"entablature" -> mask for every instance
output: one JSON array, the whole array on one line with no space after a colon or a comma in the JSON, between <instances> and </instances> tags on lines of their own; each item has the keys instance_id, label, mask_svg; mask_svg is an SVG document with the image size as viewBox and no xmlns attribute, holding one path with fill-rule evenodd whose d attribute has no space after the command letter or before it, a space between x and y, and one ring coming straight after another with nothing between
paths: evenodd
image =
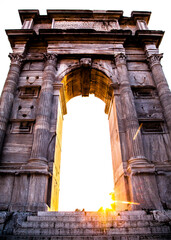
<instances>
[{"instance_id":1,"label":"entablature","mask_svg":"<svg viewBox=\"0 0 171 240\"><path fill-rule=\"evenodd\" d=\"M32 29L19 29L17 30L6 30L6 32L12 48L14 48L16 43L21 42L31 43L31 41L46 42L46 46L50 42L61 42L68 41L71 43L79 43L87 41L87 44L91 44L95 43L96 44L103 43L107 44L112 43L110 44L123 43L121 44L132 42L137 42L141 43L144 48L144 44L153 43L158 48L160 44L163 37L164 33L163 31L139 30L136 31L135 35L133 35L131 30L116 29L108 32L101 31L97 31L93 29L40 29L38 34Z\"/></svg>"},{"instance_id":2,"label":"entablature","mask_svg":"<svg viewBox=\"0 0 171 240\"><path fill-rule=\"evenodd\" d=\"M38 41L61 41L61 39L64 41L84 41L104 41L113 43L117 41L123 42L123 43L131 41L139 41L143 43L146 42L152 42L158 47L162 39L164 32L162 31L153 31L149 30L147 25L150 18L151 12L146 12L134 11L131 13L131 17L127 17L123 16L123 11L113 11L79 10L47 10L47 15L40 15L38 10L19 10L19 12L22 24L23 24L22 29L12 30L6 30L7 35L11 44L12 48L15 46L16 42L22 41L26 41L28 42L33 39L37 38Z\"/></svg>"}]
</instances>

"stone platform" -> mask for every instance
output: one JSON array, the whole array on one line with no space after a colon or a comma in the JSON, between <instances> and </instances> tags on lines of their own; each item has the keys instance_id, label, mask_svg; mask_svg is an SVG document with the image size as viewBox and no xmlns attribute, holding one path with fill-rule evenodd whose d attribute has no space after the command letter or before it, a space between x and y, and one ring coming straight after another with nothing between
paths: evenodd
<instances>
[{"instance_id":1,"label":"stone platform","mask_svg":"<svg viewBox=\"0 0 171 240\"><path fill-rule=\"evenodd\" d=\"M0 239L5 240L22 240L26 239L33 240L57 240L55 239L64 240L69 240L74 239L79 240L83 239L90 240L108 240L131 240L148 239L153 240L164 239L171 239L171 211L156 211L145 212L147 211L134 211L112 212L103 213L101 212L40 212L36 213L22 212L0 212Z\"/></svg>"}]
</instances>

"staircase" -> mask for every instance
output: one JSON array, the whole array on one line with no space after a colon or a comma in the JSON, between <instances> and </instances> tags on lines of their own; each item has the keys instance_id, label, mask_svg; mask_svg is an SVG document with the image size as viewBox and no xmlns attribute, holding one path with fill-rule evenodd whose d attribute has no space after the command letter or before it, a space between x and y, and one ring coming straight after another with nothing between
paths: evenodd
<instances>
[{"instance_id":1,"label":"staircase","mask_svg":"<svg viewBox=\"0 0 171 240\"><path fill-rule=\"evenodd\" d=\"M73 239L78 240L108 240L130 240L149 239L153 240L166 239L171 239L171 226L170 228L171 211L153 211L148 214L144 211L125 211L121 212L109 212L105 213L99 212L39 212L35 215L30 213L13 213L12 216L5 214L2 217L0 213L0 223L1 228L0 235L0 239L7 240L23 240L27 239L32 240L57 240L55 239L64 240L69 240ZM3 227L1 226L3 221L4 219Z\"/></svg>"}]
</instances>

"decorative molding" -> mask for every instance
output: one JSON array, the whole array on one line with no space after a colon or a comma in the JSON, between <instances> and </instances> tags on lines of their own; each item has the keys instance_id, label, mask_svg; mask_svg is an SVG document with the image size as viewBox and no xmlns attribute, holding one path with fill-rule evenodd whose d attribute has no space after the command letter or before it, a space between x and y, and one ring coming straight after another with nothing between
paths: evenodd
<instances>
[{"instance_id":1,"label":"decorative molding","mask_svg":"<svg viewBox=\"0 0 171 240\"><path fill-rule=\"evenodd\" d=\"M52 28L57 29L65 29L63 30L70 29L92 29L96 31L104 31L104 32L113 30L114 29L120 29L120 27L117 19L115 19L111 21L102 20L94 21L81 20L73 21L69 21L63 20L59 21L55 19L53 19L52 24Z\"/></svg>"},{"instance_id":2,"label":"decorative molding","mask_svg":"<svg viewBox=\"0 0 171 240\"><path fill-rule=\"evenodd\" d=\"M123 53L119 53L115 55L114 54L115 60L116 65L121 65L122 64L126 65L126 55Z\"/></svg>"},{"instance_id":3,"label":"decorative molding","mask_svg":"<svg viewBox=\"0 0 171 240\"><path fill-rule=\"evenodd\" d=\"M149 64L150 68L151 68L155 65L161 64L160 63L160 61L163 56L163 53L159 54L157 54L147 55L147 60Z\"/></svg>"},{"instance_id":4,"label":"decorative molding","mask_svg":"<svg viewBox=\"0 0 171 240\"><path fill-rule=\"evenodd\" d=\"M134 79L138 84L143 85L146 81L146 76L137 76L139 77L135 76L134 75Z\"/></svg>"},{"instance_id":5,"label":"decorative molding","mask_svg":"<svg viewBox=\"0 0 171 240\"><path fill-rule=\"evenodd\" d=\"M80 65L87 68L87 67L91 67L92 65L92 59L90 58L81 58L80 61Z\"/></svg>"}]
</instances>

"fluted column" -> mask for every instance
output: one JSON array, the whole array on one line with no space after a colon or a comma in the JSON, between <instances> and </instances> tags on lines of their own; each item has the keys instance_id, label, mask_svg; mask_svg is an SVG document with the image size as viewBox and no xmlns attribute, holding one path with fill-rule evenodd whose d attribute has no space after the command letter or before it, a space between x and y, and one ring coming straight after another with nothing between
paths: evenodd
<instances>
[{"instance_id":1,"label":"fluted column","mask_svg":"<svg viewBox=\"0 0 171 240\"><path fill-rule=\"evenodd\" d=\"M147 59L149 63L150 68L153 76L154 81L155 81L158 92L159 97L164 111L164 115L166 120L170 135L171 138L171 93L166 79L161 65L160 62L160 61L163 56L163 54L148 54L148 51L147 53Z\"/></svg>"},{"instance_id":2,"label":"fluted column","mask_svg":"<svg viewBox=\"0 0 171 240\"><path fill-rule=\"evenodd\" d=\"M29 160L29 164L30 164L37 167L38 168L42 168L48 169L47 160L48 145L50 137L50 121L52 105L53 97L53 83L55 78L56 68L57 56L54 54L46 54L45 57L46 61L43 76L43 83L41 89L38 107L34 132L34 137L32 149L31 156Z\"/></svg>"},{"instance_id":3,"label":"fluted column","mask_svg":"<svg viewBox=\"0 0 171 240\"><path fill-rule=\"evenodd\" d=\"M14 96L17 86L19 78L20 70L21 72L21 67L23 60L23 55L12 53L10 53L9 56L11 60L10 68L8 73L6 81L2 92L0 106L0 151L1 151L3 144L5 134L12 107L14 98Z\"/></svg>"},{"instance_id":4,"label":"fluted column","mask_svg":"<svg viewBox=\"0 0 171 240\"><path fill-rule=\"evenodd\" d=\"M127 138L127 143L129 154L129 158L128 163L132 164L141 163L147 163L147 160L144 155L143 145L140 131L136 136L137 131L139 127L139 124L135 107L133 94L131 89L129 80L127 67L126 62L126 57L124 53L119 53L115 55L115 61L118 73L120 80L120 89L121 101L123 113L123 117L124 119Z\"/></svg>"},{"instance_id":5,"label":"fluted column","mask_svg":"<svg viewBox=\"0 0 171 240\"><path fill-rule=\"evenodd\" d=\"M132 205L130 209L162 209L162 207L158 193L155 175L154 176L155 170L154 165L148 162L144 155L143 143L141 136L141 132L137 133L138 128L139 130L139 125L135 106L134 99L130 86L127 67L126 64L126 57L124 53L120 53L115 56L115 60L120 80L120 89L121 101L125 126L129 156L127 172L129 191L130 200L138 203L141 205Z\"/></svg>"}]
</instances>

